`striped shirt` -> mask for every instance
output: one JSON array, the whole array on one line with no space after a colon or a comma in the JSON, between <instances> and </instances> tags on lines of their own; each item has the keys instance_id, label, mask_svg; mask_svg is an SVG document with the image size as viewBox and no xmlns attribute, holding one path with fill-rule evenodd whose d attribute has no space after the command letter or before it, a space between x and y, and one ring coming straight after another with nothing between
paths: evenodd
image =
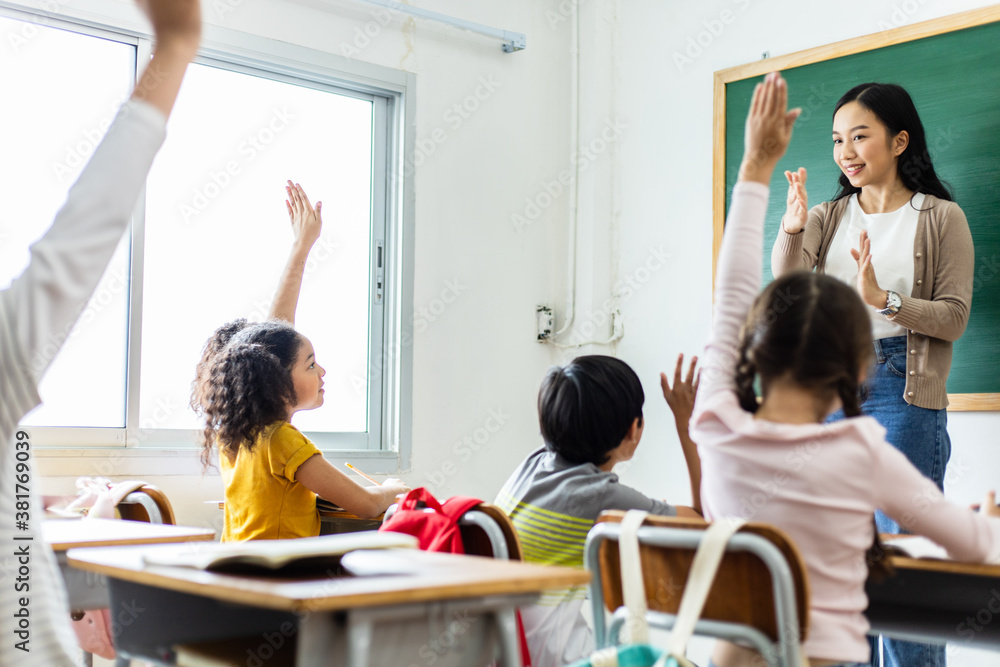
<instances>
[{"instance_id":1,"label":"striped shirt","mask_svg":"<svg viewBox=\"0 0 1000 667\"><path fill-rule=\"evenodd\" d=\"M511 518L520 539L526 562L582 568L586 536L601 511L639 509L655 514L674 516L677 510L669 504L648 498L638 491L619 483L616 473L602 471L596 464L573 464L543 446L531 453L505 483L495 502ZM534 607L521 610L533 665L537 667L566 664L588 655L594 649L591 633L580 611L588 593L586 585L545 593Z\"/></svg>"}]
</instances>

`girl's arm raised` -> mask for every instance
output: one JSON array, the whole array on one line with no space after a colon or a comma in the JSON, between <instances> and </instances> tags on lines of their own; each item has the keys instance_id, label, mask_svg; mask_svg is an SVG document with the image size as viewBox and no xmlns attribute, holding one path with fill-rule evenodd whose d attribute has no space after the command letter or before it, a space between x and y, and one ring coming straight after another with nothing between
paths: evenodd
<instances>
[{"instance_id":1,"label":"girl's arm raised","mask_svg":"<svg viewBox=\"0 0 1000 667\"><path fill-rule=\"evenodd\" d=\"M306 264L310 250L318 239L322 230L322 201L313 207L301 186L289 180L286 186L286 204L294 238L288 260L279 280L278 286L269 314L269 319L281 319L294 326L295 316Z\"/></svg>"},{"instance_id":2,"label":"girl's arm raised","mask_svg":"<svg viewBox=\"0 0 1000 667\"><path fill-rule=\"evenodd\" d=\"M299 466L296 472L296 480L322 498L333 502L359 517L366 518L376 517L387 509L395 500L396 495L411 490L397 479L388 479L379 486L363 487L331 464L321 455L314 455Z\"/></svg>"},{"instance_id":3,"label":"girl's arm raised","mask_svg":"<svg viewBox=\"0 0 1000 667\"><path fill-rule=\"evenodd\" d=\"M718 263L712 332L703 359L702 375L698 398L700 404L715 392L734 389L733 379L738 356L739 332L748 311L759 291L761 281L763 225L767 207L768 187L775 166L786 150L799 109L787 111L787 86L778 73L771 73L755 89L746 122L745 151L739 172L738 182L734 189Z\"/></svg>"}]
</instances>

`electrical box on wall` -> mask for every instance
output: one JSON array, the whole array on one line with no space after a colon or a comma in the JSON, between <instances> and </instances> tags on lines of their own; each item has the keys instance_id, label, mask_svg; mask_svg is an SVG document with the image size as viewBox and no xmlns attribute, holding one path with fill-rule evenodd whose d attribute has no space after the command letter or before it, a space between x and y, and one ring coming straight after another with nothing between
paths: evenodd
<instances>
[{"instance_id":1,"label":"electrical box on wall","mask_svg":"<svg viewBox=\"0 0 1000 667\"><path fill-rule=\"evenodd\" d=\"M537 342L543 343L547 342L553 333L554 325L554 314L551 307L540 305L536 307L536 338Z\"/></svg>"}]
</instances>

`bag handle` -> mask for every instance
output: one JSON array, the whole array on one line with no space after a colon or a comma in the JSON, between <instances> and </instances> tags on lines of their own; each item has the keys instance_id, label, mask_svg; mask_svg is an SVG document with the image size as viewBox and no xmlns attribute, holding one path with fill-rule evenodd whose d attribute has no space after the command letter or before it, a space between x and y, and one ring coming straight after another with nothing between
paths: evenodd
<instances>
[{"instance_id":1,"label":"bag handle","mask_svg":"<svg viewBox=\"0 0 1000 667\"><path fill-rule=\"evenodd\" d=\"M398 504L397 510L411 510L418 509L418 503L423 502L425 507L431 508L440 514L442 508L440 502L424 487L418 487L410 490Z\"/></svg>"},{"instance_id":2,"label":"bag handle","mask_svg":"<svg viewBox=\"0 0 1000 667\"><path fill-rule=\"evenodd\" d=\"M619 549L623 600L626 608L626 618L622 631L622 640L628 643L649 643L649 629L646 617L647 609L637 533L648 513L640 510L628 510L620 523L619 542Z\"/></svg>"},{"instance_id":3,"label":"bag handle","mask_svg":"<svg viewBox=\"0 0 1000 667\"><path fill-rule=\"evenodd\" d=\"M684 655L689 641L693 635L695 626L700 617L729 540L747 521L737 518L722 518L711 523L702 538L693 560L676 620L668 645L668 651L675 655Z\"/></svg>"}]
</instances>

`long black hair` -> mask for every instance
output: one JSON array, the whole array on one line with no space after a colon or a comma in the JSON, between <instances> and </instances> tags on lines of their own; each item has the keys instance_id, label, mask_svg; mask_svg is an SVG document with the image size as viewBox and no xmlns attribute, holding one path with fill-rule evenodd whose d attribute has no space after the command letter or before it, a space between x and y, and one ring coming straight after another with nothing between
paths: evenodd
<instances>
[{"instance_id":1,"label":"long black hair","mask_svg":"<svg viewBox=\"0 0 1000 667\"><path fill-rule=\"evenodd\" d=\"M206 343L192 389L191 408L206 421L201 435L202 461L206 468L211 464L213 446L218 445L220 452L233 461L241 449L253 451L257 439L268 425L287 418L289 406L294 405L296 398L291 373L303 338L287 323L277 321L249 324L243 319L221 326Z\"/></svg>"},{"instance_id":2,"label":"long black hair","mask_svg":"<svg viewBox=\"0 0 1000 667\"><path fill-rule=\"evenodd\" d=\"M924 128L912 99L904 88L896 84L874 83L863 83L846 92L836 104L833 116L845 105L855 101L873 113L883 123L891 137L905 130L909 137L908 145L898 158L897 172L904 186L913 192L929 194L943 200L953 201L954 197L949 188L937 176L930 157ZM858 193L862 190L853 186L845 174L841 173L838 181L839 189L833 201Z\"/></svg>"}]
</instances>

